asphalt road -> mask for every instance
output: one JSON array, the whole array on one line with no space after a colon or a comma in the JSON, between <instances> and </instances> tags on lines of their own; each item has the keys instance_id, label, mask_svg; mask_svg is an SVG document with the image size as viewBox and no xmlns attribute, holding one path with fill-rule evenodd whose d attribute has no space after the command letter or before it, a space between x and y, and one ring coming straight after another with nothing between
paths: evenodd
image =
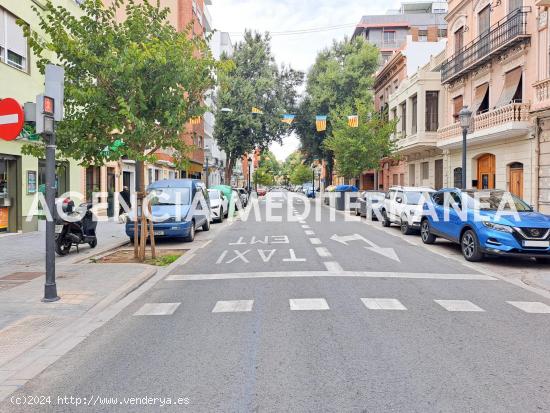
<instances>
[{"instance_id":1,"label":"asphalt road","mask_svg":"<svg viewBox=\"0 0 550 413\"><path fill-rule=\"evenodd\" d=\"M287 218L288 193L274 193L271 205L273 214L284 215L281 222L266 222L266 200L259 201L257 210L262 219L256 222L252 207L248 219L225 226L205 248L200 249L190 261L175 270L73 350L18 391L16 395L51 396L53 404L38 406L14 406L9 400L0 405L0 412L130 411L256 412L370 412L387 411L420 412L520 412L550 411L550 326L549 299L478 271L474 268L359 221L345 221L344 215L319 207L320 219L315 219L315 211L303 220ZM132 397L183 398L179 406L124 404ZM59 405L59 395L85 398L92 406ZM298 215L308 206L302 202L293 202L289 208Z\"/></svg>"}]
</instances>

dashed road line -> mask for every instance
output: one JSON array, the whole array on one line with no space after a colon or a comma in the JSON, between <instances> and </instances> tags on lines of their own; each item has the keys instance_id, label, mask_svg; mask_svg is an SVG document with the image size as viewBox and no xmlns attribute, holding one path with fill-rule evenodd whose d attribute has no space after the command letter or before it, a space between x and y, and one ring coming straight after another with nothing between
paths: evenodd
<instances>
[{"instance_id":1,"label":"dashed road line","mask_svg":"<svg viewBox=\"0 0 550 413\"><path fill-rule=\"evenodd\" d=\"M211 313L239 312L248 312L252 311L254 300L231 300L229 301L217 301Z\"/></svg>"},{"instance_id":2,"label":"dashed road line","mask_svg":"<svg viewBox=\"0 0 550 413\"><path fill-rule=\"evenodd\" d=\"M312 245L318 245L322 244L321 240L318 238L309 238L309 242L310 241Z\"/></svg>"},{"instance_id":3,"label":"dashed road line","mask_svg":"<svg viewBox=\"0 0 550 413\"><path fill-rule=\"evenodd\" d=\"M295 311L307 311L324 310L328 310L330 309L327 302L324 298L307 298L303 299L289 299L290 310Z\"/></svg>"},{"instance_id":4,"label":"dashed road line","mask_svg":"<svg viewBox=\"0 0 550 413\"><path fill-rule=\"evenodd\" d=\"M172 315L180 305L182 303L146 303L133 315L138 316L157 316Z\"/></svg>"},{"instance_id":5,"label":"dashed road line","mask_svg":"<svg viewBox=\"0 0 550 413\"><path fill-rule=\"evenodd\" d=\"M327 261L323 263L328 271L335 272L342 272L344 271L340 264L338 262L334 261Z\"/></svg>"},{"instance_id":6,"label":"dashed road line","mask_svg":"<svg viewBox=\"0 0 550 413\"><path fill-rule=\"evenodd\" d=\"M328 250L326 247L316 247L316 251L319 256L324 258L327 257L332 257L332 255Z\"/></svg>"},{"instance_id":7,"label":"dashed road line","mask_svg":"<svg viewBox=\"0 0 550 413\"><path fill-rule=\"evenodd\" d=\"M484 312L484 310L473 303L469 301L465 300L433 300L437 303L450 312Z\"/></svg>"},{"instance_id":8,"label":"dashed road line","mask_svg":"<svg viewBox=\"0 0 550 413\"><path fill-rule=\"evenodd\" d=\"M361 298L361 300L366 307L371 310L408 310L399 300L392 298Z\"/></svg>"},{"instance_id":9,"label":"dashed road line","mask_svg":"<svg viewBox=\"0 0 550 413\"><path fill-rule=\"evenodd\" d=\"M507 303L527 313L538 314L550 314L550 306L540 302L527 302L511 301L507 301Z\"/></svg>"},{"instance_id":10,"label":"dashed road line","mask_svg":"<svg viewBox=\"0 0 550 413\"><path fill-rule=\"evenodd\" d=\"M315 232L312 230L306 230L305 233L307 235L315 235Z\"/></svg>"}]
</instances>

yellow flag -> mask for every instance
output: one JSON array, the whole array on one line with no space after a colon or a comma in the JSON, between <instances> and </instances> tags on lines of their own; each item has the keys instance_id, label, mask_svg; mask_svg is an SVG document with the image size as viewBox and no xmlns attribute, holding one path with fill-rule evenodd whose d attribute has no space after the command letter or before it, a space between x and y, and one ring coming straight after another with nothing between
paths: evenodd
<instances>
[{"instance_id":1,"label":"yellow flag","mask_svg":"<svg viewBox=\"0 0 550 413\"><path fill-rule=\"evenodd\" d=\"M359 122L358 115L351 115L349 116L348 117L348 126L354 128L358 127Z\"/></svg>"},{"instance_id":2,"label":"yellow flag","mask_svg":"<svg viewBox=\"0 0 550 413\"><path fill-rule=\"evenodd\" d=\"M193 125L199 125L201 123L202 119L200 116L198 117L194 117L190 119L190 124Z\"/></svg>"},{"instance_id":3,"label":"yellow flag","mask_svg":"<svg viewBox=\"0 0 550 413\"><path fill-rule=\"evenodd\" d=\"M254 114L263 114L263 111L260 109L256 107L252 107L251 113L252 112Z\"/></svg>"},{"instance_id":4,"label":"yellow flag","mask_svg":"<svg viewBox=\"0 0 550 413\"><path fill-rule=\"evenodd\" d=\"M316 128L318 132L325 131L327 126L327 116L318 115L317 117L316 115Z\"/></svg>"}]
</instances>

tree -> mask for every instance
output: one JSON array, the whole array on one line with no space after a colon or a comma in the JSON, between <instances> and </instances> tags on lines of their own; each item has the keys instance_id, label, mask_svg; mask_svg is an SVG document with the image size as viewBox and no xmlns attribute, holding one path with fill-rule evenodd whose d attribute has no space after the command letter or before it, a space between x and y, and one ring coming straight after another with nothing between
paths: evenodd
<instances>
[{"instance_id":1,"label":"tree","mask_svg":"<svg viewBox=\"0 0 550 413\"><path fill-rule=\"evenodd\" d=\"M143 161L155 161L155 151L168 148L178 163L183 163L191 147L187 146L182 137L189 119L204 114L203 98L205 93L215 85L215 72L217 65L211 56L205 39L199 36L192 36L189 31L178 32L168 21L169 9L151 5L147 0L137 2L116 0L108 8L99 0L86 0L81 5L83 15L74 16L62 6L55 6L48 0L42 10L32 6L47 37L43 38L27 26L23 26L31 48L38 58L37 65L42 72L51 58L65 67L65 118L57 127L57 142L59 151L66 156L81 160L84 165L101 165L108 160L118 160L123 156L136 161L138 204L133 208L139 211L143 189L137 182L143 182ZM136 242L141 238L140 258L144 260L145 226L143 212L135 222L141 221L141 237L135 231ZM40 145L27 145L24 151L38 155L41 151ZM120 13L127 17L120 23L115 19Z\"/></svg>"},{"instance_id":2,"label":"tree","mask_svg":"<svg viewBox=\"0 0 550 413\"><path fill-rule=\"evenodd\" d=\"M339 175L349 179L358 176L366 169L378 168L379 160L391 154L395 147L395 142L390 138L395 129L395 122L387 122L382 114L374 113L372 109L368 104L357 102L356 107L360 121L359 126L355 128L349 127L346 114L350 113L351 107L344 106L331 111L332 125L332 135L324 141L324 146L334 154L336 171Z\"/></svg>"},{"instance_id":3,"label":"tree","mask_svg":"<svg viewBox=\"0 0 550 413\"><path fill-rule=\"evenodd\" d=\"M312 182L312 171L307 165L303 164L297 164L293 169L290 175L290 182L296 185L300 185L306 182Z\"/></svg>"},{"instance_id":4,"label":"tree","mask_svg":"<svg viewBox=\"0 0 550 413\"><path fill-rule=\"evenodd\" d=\"M349 108L347 115L355 114L357 101L367 104L372 101L371 91L373 83L373 76L378 66L379 51L376 47L368 43L363 38L357 37L350 40L346 38L339 42L335 40L331 47L321 51L318 55L315 63L307 75L306 97L300 103L295 124L295 131L299 135L303 150L308 154L308 160L318 157L326 159L329 178L332 173L332 151L322 143L332 135L334 118L330 115L326 132L316 132L315 123L315 115L327 115L341 107Z\"/></svg>"},{"instance_id":5,"label":"tree","mask_svg":"<svg viewBox=\"0 0 550 413\"><path fill-rule=\"evenodd\" d=\"M220 86L216 100L216 120L214 136L219 146L227 155L226 181L229 182L235 162L243 155L251 152L256 148L265 149L273 141L281 142L282 137L289 133L289 127L280 121L282 114L293 111L297 97L296 87L302 83L304 74L287 67L278 68L271 51L269 34L263 35L247 31L242 42L238 43L232 56L233 68L219 78ZM252 106L262 110L263 114L251 114ZM222 61L229 59L225 56Z\"/></svg>"}]
</instances>

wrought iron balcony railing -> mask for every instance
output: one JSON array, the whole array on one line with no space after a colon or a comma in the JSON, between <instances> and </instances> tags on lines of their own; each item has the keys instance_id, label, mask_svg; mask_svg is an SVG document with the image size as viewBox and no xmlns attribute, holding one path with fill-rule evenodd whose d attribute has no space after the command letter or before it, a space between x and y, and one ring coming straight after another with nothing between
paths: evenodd
<instances>
[{"instance_id":1,"label":"wrought iron balcony railing","mask_svg":"<svg viewBox=\"0 0 550 413\"><path fill-rule=\"evenodd\" d=\"M504 18L495 24L485 33L481 35L465 46L444 62L441 68L442 83L447 83L468 72L478 67L494 56L531 37L527 30L527 14L531 11L531 7L522 7L513 11Z\"/></svg>"}]
</instances>

